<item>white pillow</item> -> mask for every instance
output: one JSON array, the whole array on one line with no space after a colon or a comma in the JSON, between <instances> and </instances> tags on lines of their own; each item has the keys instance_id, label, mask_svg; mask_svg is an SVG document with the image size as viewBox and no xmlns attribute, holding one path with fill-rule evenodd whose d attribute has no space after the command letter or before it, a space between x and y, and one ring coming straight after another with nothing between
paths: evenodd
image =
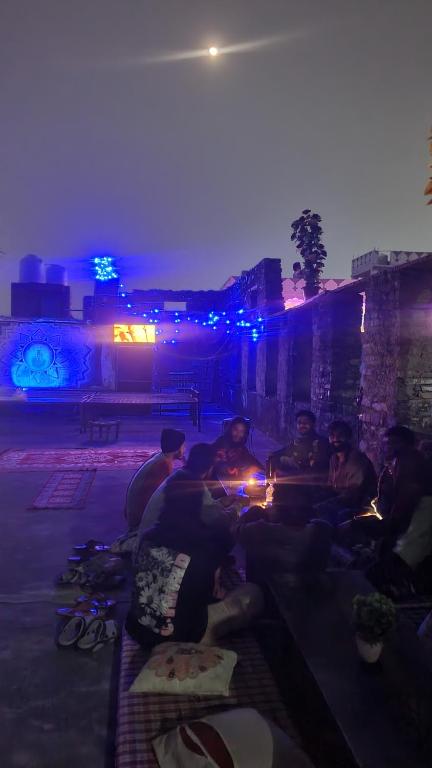
<instances>
[{"instance_id":1,"label":"white pillow","mask_svg":"<svg viewBox=\"0 0 432 768\"><path fill-rule=\"evenodd\" d=\"M149 692L198 695L215 695L228 696L230 683L234 668L237 662L237 654L228 650L191 643L162 643L153 650L150 658L141 671L129 690L133 693Z\"/></svg>"},{"instance_id":2,"label":"white pillow","mask_svg":"<svg viewBox=\"0 0 432 768\"><path fill-rule=\"evenodd\" d=\"M241 708L224 712L192 722L155 739L153 745L160 768L221 768L226 764L226 760L215 747L215 742L208 731L204 733L197 733L197 724L203 723L210 727L212 731L217 733L234 766L238 768L313 768L309 759L293 741L274 724L266 721L256 710L249 708Z\"/></svg>"}]
</instances>

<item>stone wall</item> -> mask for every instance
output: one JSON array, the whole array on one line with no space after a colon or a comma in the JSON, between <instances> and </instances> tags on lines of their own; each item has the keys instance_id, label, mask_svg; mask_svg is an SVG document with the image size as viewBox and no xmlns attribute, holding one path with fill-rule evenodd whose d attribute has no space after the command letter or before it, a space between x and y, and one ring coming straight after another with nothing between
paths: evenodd
<instances>
[{"instance_id":1,"label":"stone wall","mask_svg":"<svg viewBox=\"0 0 432 768\"><path fill-rule=\"evenodd\" d=\"M399 297L400 302L399 315L399 366L396 395L396 414L399 421L408 424L419 434L432 433L432 273L407 269L400 286Z\"/></svg>"},{"instance_id":2,"label":"stone wall","mask_svg":"<svg viewBox=\"0 0 432 768\"><path fill-rule=\"evenodd\" d=\"M365 289L365 315L364 332L362 336L361 387L361 404L360 429L361 447L366 450L376 465L380 463L382 452L382 438L386 428L394 424L397 418L397 390L399 385L400 323L399 303L401 272L383 272L368 279Z\"/></svg>"},{"instance_id":3,"label":"stone wall","mask_svg":"<svg viewBox=\"0 0 432 768\"><path fill-rule=\"evenodd\" d=\"M331 421L337 418L348 421L356 433L358 428L358 401L360 386L362 297L351 287L349 290L328 294L318 301L313 310L313 340L311 382L311 404L313 412L317 415L320 427L324 432Z\"/></svg>"},{"instance_id":4,"label":"stone wall","mask_svg":"<svg viewBox=\"0 0 432 768\"><path fill-rule=\"evenodd\" d=\"M252 389L249 385L244 393L244 410L259 428L282 442L294 431L295 412L304 408L313 410L317 415L319 428L325 431L330 421L336 418L343 418L349 421L357 433L358 423L358 397L360 385L360 367L361 349L360 332L362 299L352 287L349 292L323 295L298 308L287 311L267 320L266 337L258 343L256 353L256 386ZM249 363L253 343L245 341Z\"/></svg>"},{"instance_id":5,"label":"stone wall","mask_svg":"<svg viewBox=\"0 0 432 768\"><path fill-rule=\"evenodd\" d=\"M331 293L323 294L297 308L278 314L277 388L275 393L268 395L268 365L275 366L274 357L268 358L266 338L259 342L256 352L256 385L252 388L247 386L246 366L251 354L251 341L243 340L243 363L245 371L241 381L241 397L237 400L259 428L283 442L294 429L294 415L298 409L306 407L317 413L319 430L325 432L331 419L342 418L352 424L357 439L378 467L380 463L383 433L394 423L405 423L419 433L429 434L432 430L432 292L432 268L426 264L420 269L417 265L381 272ZM365 297L365 314L364 333L361 332L363 293Z\"/></svg>"}]
</instances>

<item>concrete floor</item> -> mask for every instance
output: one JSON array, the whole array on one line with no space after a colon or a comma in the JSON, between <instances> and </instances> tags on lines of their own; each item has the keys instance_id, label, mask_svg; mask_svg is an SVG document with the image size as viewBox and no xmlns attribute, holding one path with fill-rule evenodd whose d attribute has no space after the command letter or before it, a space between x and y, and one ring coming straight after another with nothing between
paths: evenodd
<instances>
[{"instance_id":1,"label":"concrete floor","mask_svg":"<svg viewBox=\"0 0 432 768\"><path fill-rule=\"evenodd\" d=\"M83 510L29 510L30 505L49 476L50 471L0 472L0 512L1 526L0 549L0 751L2 768L76 768L84 765L93 768L106 768L113 765L118 648L108 647L93 656L70 650L59 651L53 642L56 623L55 607L72 603L79 592L77 588L60 589L53 586L55 577L65 569L66 559L73 545L93 537L109 542L124 531L123 509L126 490L132 471L99 469ZM79 432L76 414L40 410L33 414L13 415L3 411L0 417L0 451L11 448L85 447L85 442ZM180 416L141 419L123 418L119 446L153 444L157 448L161 426L169 425L186 431L188 446L200 440L211 441L219 435L221 420L226 414L214 409L205 414L202 433L197 433L187 418ZM254 432L254 451L263 460L276 443L258 432ZM121 621L127 609L127 590L113 594L118 601L117 618Z\"/></svg>"}]
</instances>

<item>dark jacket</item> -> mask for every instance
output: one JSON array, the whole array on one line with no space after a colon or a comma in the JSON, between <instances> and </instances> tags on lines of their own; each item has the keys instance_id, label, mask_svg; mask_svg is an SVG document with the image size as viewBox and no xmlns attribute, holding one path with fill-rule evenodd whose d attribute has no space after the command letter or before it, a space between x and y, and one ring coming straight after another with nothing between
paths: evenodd
<instances>
[{"instance_id":1,"label":"dark jacket","mask_svg":"<svg viewBox=\"0 0 432 768\"><path fill-rule=\"evenodd\" d=\"M229 435L223 435L212 444L215 451L215 471L217 476L221 478L230 479L243 478L246 474L263 468L258 459L249 451L244 443L237 444L232 441Z\"/></svg>"},{"instance_id":2,"label":"dark jacket","mask_svg":"<svg viewBox=\"0 0 432 768\"><path fill-rule=\"evenodd\" d=\"M328 471L330 452L328 440L314 432L306 436L298 436L279 451L273 453L269 458L269 471L272 475L277 474L310 474L326 476ZM290 459L290 462L284 462L284 458Z\"/></svg>"},{"instance_id":3,"label":"dark jacket","mask_svg":"<svg viewBox=\"0 0 432 768\"><path fill-rule=\"evenodd\" d=\"M134 582L131 606L126 623L126 629L135 640L145 646L152 646L164 641L199 642L207 628L207 608L212 599L215 572L234 543L227 525L209 525L204 522L201 515L205 485L182 471L171 477L165 486L164 503L158 522L151 528L142 533L134 559Z\"/></svg>"},{"instance_id":4,"label":"dark jacket","mask_svg":"<svg viewBox=\"0 0 432 768\"><path fill-rule=\"evenodd\" d=\"M428 465L423 455L416 448L409 448L400 453L390 464L385 467L380 476L378 487L378 508L388 523L387 527L397 533L401 533L407 529L411 521L412 516L421 498L427 495L432 495L432 479Z\"/></svg>"},{"instance_id":5,"label":"dark jacket","mask_svg":"<svg viewBox=\"0 0 432 768\"><path fill-rule=\"evenodd\" d=\"M370 503L377 493L377 479L374 467L366 454L352 447L342 461L338 454L333 454L330 459L329 476L329 484L337 494L338 499L348 508L359 508Z\"/></svg>"}]
</instances>

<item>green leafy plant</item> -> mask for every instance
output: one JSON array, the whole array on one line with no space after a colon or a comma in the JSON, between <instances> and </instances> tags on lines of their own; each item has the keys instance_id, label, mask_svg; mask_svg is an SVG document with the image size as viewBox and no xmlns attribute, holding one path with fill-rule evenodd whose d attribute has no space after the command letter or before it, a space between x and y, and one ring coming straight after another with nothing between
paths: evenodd
<instances>
[{"instance_id":1,"label":"green leafy plant","mask_svg":"<svg viewBox=\"0 0 432 768\"><path fill-rule=\"evenodd\" d=\"M296 247L303 259L304 266L302 272L305 282L304 294L307 299L318 294L319 290L319 280L327 254L324 246L321 242L322 229L321 224L322 218L316 213L312 213L310 209L304 209L300 217L291 224L292 231L291 240L296 242Z\"/></svg>"},{"instance_id":2,"label":"green leafy plant","mask_svg":"<svg viewBox=\"0 0 432 768\"><path fill-rule=\"evenodd\" d=\"M396 617L396 610L392 601L385 596L379 593L373 593L367 596L361 595L355 596L353 600L353 619L357 635L366 642L373 644L381 641L386 634L391 630L395 623Z\"/></svg>"}]
</instances>

